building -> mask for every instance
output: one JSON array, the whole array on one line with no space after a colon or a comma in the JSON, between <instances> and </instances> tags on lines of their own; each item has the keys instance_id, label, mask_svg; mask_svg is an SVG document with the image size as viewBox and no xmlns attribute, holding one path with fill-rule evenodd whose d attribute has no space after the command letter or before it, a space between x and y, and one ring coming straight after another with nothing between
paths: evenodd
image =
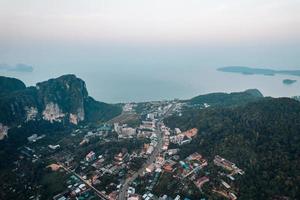
<instances>
[{"instance_id":1,"label":"building","mask_svg":"<svg viewBox=\"0 0 300 200\"><path fill-rule=\"evenodd\" d=\"M238 169L235 164L223 158L218 155L216 155L213 161L215 165L219 166L226 169L230 171L234 171L234 170Z\"/></svg>"},{"instance_id":2,"label":"building","mask_svg":"<svg viewBox=\"0 0 300 200\"><path fill-rule=\"evenodd\" d=\"M165 164L163 167L163 169L167 172L171 173L173 170L173 169L172 165L168 164Z\"/></svg>"},{"instance_id":3,"label":"building","mask_svg":"<svg viewBox=\"0 0 300 200\"><path fill-rule=\"evenodd\" d=\"M207 182L209 182L209 178L206 176L204 176L200 178L195 181L194 184L199 188L200 188Z\"/></svg>"},{"instance_id":4,"label":"building","mask_svg":"<svg viewBox=\"0 0 300 200\"><path fill-rule=\"evenodd\" d=\"M140 129L147 129L154 130L155 126L155 122L153 121L142 121L142 124L140 125Z\"/></svg>"},{"instance_id":5,"label":"building","mask_svg":"<svg viewBox=\"0 0 300 200\"><path fill-rule=\"evenodd\" d=\"M142 198L138 195L134 194L135 195L129 195L131 196L126 199L128 200L139 200Z\"/></svg>"},{"instance_id":6,"label":"building","mask_svg":"<svg viewBox=\"0 0 300 200\"><path fill-rule=\"evenodd\" d=\"M154 120L155 119L155 115L153 113L149 113L148 115L147 113L147 119Z\"/></svg>"},{"instance_id":7,"label":"building","mask_svg":"<svg viewBox=\"0 0 300 200\"><path fill-rule=\"evenodd\" d=\"M155 165L153 163L151 164L147 167L146 168L146 172L150 173L154 171L155 169Z\"/></svg>"},{"instance_id":8,"label":"building","mask_svg":"<svg viewBox=\"0 0 300 200\"><path fill-rule=\"evenodd\" d=\"M86 158L85 158L87 162L90 162L95 160L96 158L96 154L92 151L90 152L86 155Z\"/></svg>"},{"instance_id":9,"label":"building","mask_svg":"<svg viewBox=\"0 0 300 200\"><path fill-rule=\"evenodd\" d=\"M123 111L126 112L131 112L133 110L134 104L128 103L123 106Z\"/></svg>"},{"instance_id":10,"label":"building","mask_svg":"<svg viewBox=\"0 0 300 200\"><path fill-rule=\"evenodd\" d=\"M189 138L195 137L197 134L198 133L198 129L196 128L192 128L194 129L191 129L187 131L183 132L183 134Z\"/></svg>"},{"instance_id":11,"label":"building","mask_svg":"<svg viewBox=\"0 0 300 200\"><path fill-rule=\"evenodd\" d=\"M185 159L189 160L194 160L201 161L202 157L202 155L196 152L190 155Z\"/></svg>"},{"instance_id":12,"label":"building","mask_svg":"<svg viewBox=\"0 0 300 200\"><path fill-rule=\"evenodd\" d=\"M135 188L131 187L129 187L127 192L129 196L130 195L135 194Z\"/></svg>"},{"instance_id":13,"label":"building","mask_svg":"<svg viewBox=\"0 0 300 200\"><path fill-rule=\"evenodd\" d=\"M49 148L53 150L59 149L60 147L60 145L48 145Z\"/></svg>"},{"instance_id":14,"label":"building","mask_svg":"<svg viewBox=\"0 0 300 200\"><path fill-rule=\"evenodd\" d=\"M114 123L114 130L116 133L120 133L121 131L121 126L119 126L119 123Z\"/></svg>"},{"instance_id":15,"label":"building","mask_svg":"<svg viewBox=\"0 0 300 200\"><path fill-rule=\"evenodd\" d=\"M157 158L156 156L156 161L155 162L158 166L162 166L164 164L165 160L163 156L158 156Z\"/></svg>"},{"instance_id":16,"label":"building","mask_svg":"<svg viewBox=\"0 0 300 200\"><path fill-rule=\"evenodd\" d=\"M130 137L136 135L136 129L129 127L124 127L122 128L121 129L121 133L120 131L119 137Z\"/></svg>"},{"instance_id":17,"label":"building","mask_svg":"<svg viewBox=\"0 0 300 200\"><path fill-rule=\"evenodd\" d=\"M150 155L150 153L151 155L154 150L154 147L153 146L149 146L146 152L146 154Z\"/></svg>"},{"instance_id":18,"label":"building","mask_svg":"<svg viewBox=\"0 0 300 200\"><path fill-rule=\"evenodd\" d=\"M182 131L178 128L175 128L174 130L175 134L180 134L181 132Z\"/></svg>"},{"instance_id":19,"label":"building","mask_svg":"<svg viewBox=\"0 0 300 200\"><path fill-rule=\"evenodd\" d=\"M169 156L171 156L177 154L179 151L179 149L169 149L167 152Z\"/></svg>"},{"instance_id":20,"label":"building","mask_svg":"<svg viewBox=\"0 0 300 200\"><path fill-rule=\"evenodd\" d=\"M223 180L221 180L221 184L227 189L230 189L232 187L230 185Z\"/></svg>"},{"instance_id":21,"label":"building","mask_svg":"<svg viewBox=\"0 0 300 200\"><path fill-rule=\"evenodd\" d=\"M186 136L182 137L184 138L177 144L182 145L189 144L192 140L192 139Z\"/></svg>"},{"instance_id":22,"label":"building","mask_svg":"<svg viewBox=\"0 0 300 200\"><path fill-rule=\"evenodd\" d=\"M117 154L114 158L116 162L116 164L120 165L121 164L123 163L125 159L129 156L127 152L121 152Z\"/></svg>"},{"instance_id":23,"label":"building","mask_svg":"<svg viewBox=\"0 0 300 200\"><path fill-rule=\"evenodd\" d=\"M170 142L175 144L179 144L183 141L184 135L183 134L179 134L175 136L170 136Z\"/></svg>"},{"instance_id":24,"label":"building","mask_svg":"<svg viewBox=\"0 0 300 200\"><path fill-rule=\"evenodd\" d=\"M28 137L27 138L28 141L31 142L35 142L38 137L38 135L36 134L34 134Z\"/></svg>"},{"instance_id":25,"label":"building","mask_svg":"<svg viewBox=\"0 0 300 200\"><path fill-rule=\"evenodd\" d=\"M232 200L236 200L237 198L237 197L234 193L230 192L229 195L229 196L231 199Z\"/></svg>"},{"instance_id":26,"label":"building","mask_svg":"<svg viewBox=\"0 0 300 200\"><path fill-rule=\"evenodd\" d=\"M178 195L177 195L174 200L180 200L180 196Z\"/></svg>"}]
</instances>

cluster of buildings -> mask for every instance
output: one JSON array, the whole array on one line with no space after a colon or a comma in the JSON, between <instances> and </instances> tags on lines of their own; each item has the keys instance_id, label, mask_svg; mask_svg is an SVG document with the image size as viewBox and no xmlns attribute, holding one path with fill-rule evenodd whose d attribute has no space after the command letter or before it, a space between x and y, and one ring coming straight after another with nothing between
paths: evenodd
<instances>
[{"instance_id":1,"label":"cluster of buildings","mask_svg":"<svg viewBox=\"0 0 300 200\"><path fill-rule=\"evenodd\" d=\"M81 146L89 143L91 139L95 138L104 139L104 137L107 141L107 136L111 135L113 128L111 125L105 124L100 127L90 130L88 130L79 144ZM82 133L82 130L77 129L73 134L70 135L75 136L77 135L75 134Z\"/></svg>"},{"instance_id":2,"label":"cluster of buildings","mask_svg":"<svg viewBox=\"0 0 300 200\"><path fill-rule=\"evenodd\" d=\"M79 199L85 200L88 199L95 198L95 194L91 191L91 189L87 187L87 185L80 180L80 179L73 175L71 175L67 181L66 184L68 185L66 190L63 192L54 196L53 199L54 200L60 200Z\"/></svg>"},{"instance_id":3,"label":"cluster of buildings","mask_svg":"<svg viewBox=\"0 0 300 200\"><path fill-rule=\"evenodd\" d=\"M206 159L203 158L202 155L196 152L195 152L182 161L178 162L180 163L180 167L179 170L184 179L190 176L191 176L191 180L194 180L198 177L192 176L194 175L200 170L208 164Z\"/></svg>"},{"instance_id":4,"label":"cluster of buildings","mask_svg":"<svg viewBox=\"0 0 300 200\"><path fill-rule=\"evenodd\" d=\"M159 126L162 133L162 147L159 154L156 157L153 163L150 163L145 169L143 176L147 178L148 180L146 185L144 185L146 193L142 194L140 199L158 199L158 198L153 192L154 187L158 184L163 173L171 173L179 181L187 179L194 183L200 190L201 186L210 180L207 176L200 176L199 171L207 165L207 160L202 157L202 155L196 152L190 155L182 161L179 155L180 149L176 148L168 149L171 141L171 137L180 135L184 135L185 137L192 138L196 136L199 131L195 128L182 132L177 128L172 131L171 129L167 127L162 123L160 123ZM153 148L151 145L146 145L146 149L149 151L148 154L152 154ZM164 194L159 199L169 199L171 198ZM156 143L155 137L149 137L154 139L154 146ZM179 195L175 199L181 199Z\"/></svg>"},{"instance_id":5,"label":"cluster of buildings","mask_svg":"<svg viewBox=\"0 0 300 200\"><path fill-rule=\"evenodd\" d=\"M143 172L139 172L136 179L144 178L145 182L133 181L126 191L126 199L133 200L170 199L183 200L189 198L181 198L178 193L174 194L173 198L164 194L156 194L155 187L160 184L161 178L165 174L170 174L174 182L183 182L190 186L190 184L201 191L208 188L214 192L228 199L234 200L237 199L236 195L235 188L227 178L234 181L234 174L244 174L244 172L233 163L217 155L213 161L215 165L231 172L225 175L226 178L215 177L209 173L208 161L200 153L195 152L184 158L181 153L182 145L187 145L198 135L198 128L193 128L182 132L178 127L172 130L156 119L165 114L174 104L167 104L162 106L158 103L156 104L151 104L157 111L143 114L144 118L140 125L136 129L123 124L115 123L110 130L117 134L118 139L147 138L146 141L141 149L137 149L130 153L124 148L110 157L105 154L101 155L97 155L97 150L89 151L76 169L81 176L95 187L101 189L110 200L117 199L123 182L129 177L136 177L132 176L138 172L132 168L130 164L135 163L135 159L147 160L146 166ZM83 141L89 140L92 137L97 137L103 135L107 129L105 129L94 132L88 132ZM89 188L80 189L80 184L75 187L71 186L72 193L79 196ZM126 112L131 112L135 106L134 104L127 104L122 108ZM108 176L110 181L109 185L105 185L104 181ZM175 106L179 112L181 106ZM152 155L154 151L156 158ZM151 163L148 162L151 157ZM157 148L159 152L157 155ZM138 169L142 168L141 165Z\"/></svg>"},{"instance_id":6,"label":"cluster of buildings","mask_svg":"<svg viewBox=\"0 0 300 200\"><path fill-rule=\"evenodd\" d=\"M194 136L195 137L197 135L198 131L197 127L184 132L181 132L180 129L176 128L175 127L174 135L172 136L170 136L170 142L175 144L182 145L187 144L191 142Z\"/></svg>"},{"instance_id":7,"label":"cluster of buildings","mask_svg":"<svg viewBox=\"0 0 300 200\"><path fill-rule=\"evenodd\" d=\"M129 127L128 128L127 124L119 125L119 123L114 123L114 131L118 134L118 138L131 138L136 137L137 131L135 128Z\"/></svg>"},{"instance_id":8,"label":"cluster of buildings","mask_svg":"<svg viewBox=\"0 0 300 200\"><path fill-rule=\"evenodd\" d=\"M235 181L234 175L238 174L240 175L244 175L244 171L237 167L236 164L218 155L217 154L214 158L213 162L216 166L220 167L229 172L229 174L221 173L220 174L228 179L231 182L226 182L225 180L221 179L220 180L220 186L217 190L216 188L212 190L214 192L228 199L232 200L236 200L237 198L236 193L233 188L231 184L234 180Z\"/></svg>"},{"instance_id":9,"label":"cluster of buildings","mask_svg":"<svg viewBox=\"0 0 300 200\"><path fill-rule=\"evenodd\" d=\"M126 124L124 124L114 123L114 131L118 134L118 138L132 138L136 137L141 138L147 138L151 136L155 131L155 122L154 116L153 119L148 118L142 122L138 128L134 128L130 127Z\"/></svg>"},{"instance_id":10,"label":"cluster of buildings","mask_svg":"<svg viewBox=\"0 0 300 200\"><path fill-rule=\"evenodd\" d=\"M123 107L123 112L129 112L133 111L133 108L137 105L133 103L126 103Z\"/></svg>"},{"instance_id":11,"label":"cluster of buildings","mask_svg":"<svg viewBox=\"0 0 300 200\"><path fill-rule=\"evenodd\" d=\"M180 149L171 149L164 151L156 157L155 161L146 167L144 176L148 178L147 184L145 186L146 193L142 194L142 199L174 199L164 194L163 193L160 197L155 194L153 189L159 182L161 176L165 173L171 173L174 178L174 182L181 182L187 179L196 185L200 189L205 183L209 181L209 178L206 176L201 176L199 172L208 164L206 159L203 158L202 155L196 152L190 155L186 158L184 160L180 160L178 154ZM175 199L189 199L187 198L181 198L178 194Z\"/></svg>"},{"instance_id":12,"label":"cluster of buildings","mask_svg":"<svg viewBox=\"0 0 300 200\"><path fill-rule=\"evenodd\" d=\"M233 163L218 155L216 155L213 161L215 165L219 166L225 169L230 171L231 173L232 171L231 176L237 174L243 175L244 173L244 171L239 168Z\"/></svg>"},{"instance_id":13,"label":"cluster of buildings","mask_svg":"<svg viewBox=\"0 0 300 200\"><path fill-rule=\"evenodd\" d=\"M122 165L124 163L129 160L129 156L130 156L127 151L128 150L124 149L116 155L114 156L115 162L118 166Z\"/></svg>"},{"instance_id":14,"label":"cluster of buildings","mask_svg":"<svg viewBox=\"0 0 300 200\"><path fill-rule=\"evenodd\" d=\"M169 149L170 143L173 143L178 145L182 145L185 137L191 140L198 134L198 130L195 128L182 132L177 128L172 131L161 122L160 127L163 139L162 142L162 148L159 155L155 159L155 161L147 166L143 175L148 178L148 184L144 185L147 192L141 195L143 196L138 199L153 199L153 194L156 199L158 198L153 192L153 188L158 184L163 173L171 173L174 178L174 181L188 181L196 186L201 192L204 185L208 184L212 191L228 199L233 200L237 199L235 188L231 186L231 184L222 179L217 176L211 176L208 169L208 172L205 167L208 165L208 161L199 152L195 152L186 157L185 159L181 160L179 154L181 149L177 148L173 148ZM230 171L230 173L225 176L234 181L234 175L239 174L243 175L245 173L233 163L217 155L212 162L216 165ZM164 194L158 199L169 199L171 198ZM149 154L151 154L151 150L153 150L150 145L146 147L149 149ZM183 199L178 196L177 199ZM135 198L137 198L137 194L135 194ZM214 185L218 183L221 185Z\"/></svg>"}]
</instances>

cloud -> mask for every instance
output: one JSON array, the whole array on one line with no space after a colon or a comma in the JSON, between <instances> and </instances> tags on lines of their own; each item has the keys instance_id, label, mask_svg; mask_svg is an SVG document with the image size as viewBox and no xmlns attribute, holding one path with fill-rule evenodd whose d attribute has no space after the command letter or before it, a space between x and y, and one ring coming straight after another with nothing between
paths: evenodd
<instances>
[{"instance_id":1,"label":"cloud","mask_svg":"<svg viewBox=\"0 0 300 200\"><path fill-rule=\"evenodd\" d=\"M102 1L92 0L87 2L83 0L71 1L46 0L42 1L30 0L22 2L15 0L1 0L0 5L0 42L8 41L16 43L23 42L57 41L61 42L78 41L90 42L101 41L126 42L167 43L198 43L218 44L223 43L227 44L247 42L253 45L253 41L262 42L283 43L288 42L293 43L300 40L300 1L296 0L245 0L241 1L231 0L163 0L155 0L151 1L141 0L132 0L128 1L114 0Z\"/></svg>"},{"instance_id":2,"label":"cloud","mask_svg":"<svg viewBox=\"0 0 300 200\"><path fill-rule=\"evenodd\" d=\"M34 70L33 66L21 63L19 63L15 65L11 66L13 65L9 65L7 64L4 63L0 64L0 70L5 71L21 72L33 72L33 68Z\"/></svg>"}]
</instances>

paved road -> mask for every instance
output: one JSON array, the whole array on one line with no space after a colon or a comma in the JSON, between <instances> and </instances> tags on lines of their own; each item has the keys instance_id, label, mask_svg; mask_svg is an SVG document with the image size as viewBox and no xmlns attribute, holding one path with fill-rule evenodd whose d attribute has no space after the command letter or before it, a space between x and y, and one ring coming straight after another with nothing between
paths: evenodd
<instances>
[{"instance_id":1,"label":"paved road","mask_svg":"<svg viewBox=\"0 0 300 200\"><path fill-rule=\"evenodd\" d=\"M156 127L156 131L155 131L158 137L158 143L156 147L154 149L152 153L143 166L135 173L130 177L126 179L119 191L118 200L123 200L127 199L126 196L129 186L139 175L142 175L146 168L148 166L155 161L155 160L159 153L161 153L162 149L163 142L162 139L162 133L160 129L160 127L158 127L158 124L163 121L164 117L169 115L173 110L175 107L174 103L160 120L158 120Z\"/></svg>"},{"instance_id":2,"label":"paved road","mask_svg":"<svg viewBox=\"0 0 300 200\"><path fill-rule=\"evenodd\" d=\"M140 175L142 175L146 168L148 166L155 161L156 158L161 151L162 147L162 133L157 131L156 132L158 136L158 143L156 147L154 149L152 153L148 159L147 160L145 164L135 173L130 177L126 179L124 183L123 183L119 193L118 199L120 200L124 200L126 199L126 195L130 184Z\"/></svg>"},{"instance_id":3,"label":"paved road","mask_svg":"<svg viewBox=\"0 0 300 200\"><path fill-rule=\"evenodd\" d=\"M96 194L100 199L105 200L109 200L109 198L104 194L98 190L94 187L88 182L79 175L76 172L72 171L66 167L62 164L61 163L57 163L59 166L69 173L71 173L78 178L87 185L87 187L91 188Z\"/></svg>"}]
</instances>

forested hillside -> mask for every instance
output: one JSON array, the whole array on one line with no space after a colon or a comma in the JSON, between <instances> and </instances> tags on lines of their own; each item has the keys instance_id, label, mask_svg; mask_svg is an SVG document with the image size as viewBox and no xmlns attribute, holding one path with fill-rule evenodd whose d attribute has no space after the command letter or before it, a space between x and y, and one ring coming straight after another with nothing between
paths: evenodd
<instances>
[{"instance_id":1,"label":"forested hillside","mask_svg":"<svg viewBox=\"0 0 300 200\"><path fill-rule=\"evenodd\" d=\"M196 127L201 131L197 138L189 145L181 147L182 156L198 151L211 160L214 155L220 155L229 159L245 170L246 174L239 180L241 187L239 193L239 199L300 199L300 193L300 102L287 98L265 98L259 101L250 103L246 105L233 108L210 108L199 110L190 110L185 112L182 117L174 116L165 120L166 124L173 128L178 127L184 130L189 128Z\"/></svg>"}]
</instances>

